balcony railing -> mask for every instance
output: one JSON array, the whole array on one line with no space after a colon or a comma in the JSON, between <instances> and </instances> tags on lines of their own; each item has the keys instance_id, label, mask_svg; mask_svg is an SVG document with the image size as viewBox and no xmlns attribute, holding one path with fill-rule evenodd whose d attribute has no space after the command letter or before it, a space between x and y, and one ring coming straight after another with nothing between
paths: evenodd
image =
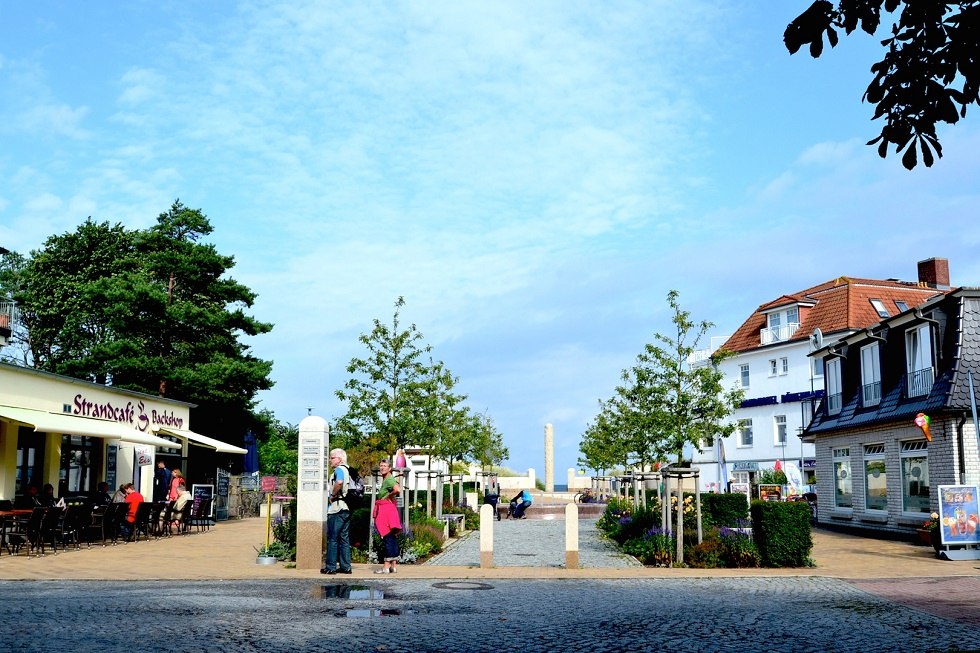
<instances>
[{"instance_id":1,"label":"balcony railing","mask_svg":"<svg viewBox=\"0 0 980 653\"><path fill-rule=\"evenodd\" d=\"M907 396L910 398L928 395L931 390L934 383L934 368L928 367L908 373L908 379Z\"/></svg>"},{"instance_id":2,"label":"balcony railing","mask_svg":"<svg viewBox=\"0 0 980 653\"><path fill-rule=\"evenodd\" d=\"M842 393L828 394L826 398L827 402L827 411L828 415L836 415L840 413L842 409Z\"/></svg>"},{"instance_id":3,"label":"balcony railing","mask_svg":"<svg viewBox=\"0 0 980 653\"><path fill-rule=\"evenodd\" d=\"M0 302L0 345L4 345L11 334L12 325L14 320L15 304L12 302Z\"/></svg>"},{"instance_id":4,"label":"balcony railing","mask_svg":"<svg viewBox=\"0 0 980 653\"><path fill-rule=\"evenodd\" d=\"M800 327L800 323L791 323L771 328L763 328L760 332L761 345L766 345L789 340L797 331Z\"/></svg>"},{"instance_id":5,"label":"balcony railing","mask_svg":"<svg viewBox=\"0 0 980 653\"><path fill-rule=\"evenodd\" d=\"M865 407L870 407L879 405L881 401L881 382L873 382L875 383L864 384L862 387L862 405Z\"/></svg>"}]
</instances>

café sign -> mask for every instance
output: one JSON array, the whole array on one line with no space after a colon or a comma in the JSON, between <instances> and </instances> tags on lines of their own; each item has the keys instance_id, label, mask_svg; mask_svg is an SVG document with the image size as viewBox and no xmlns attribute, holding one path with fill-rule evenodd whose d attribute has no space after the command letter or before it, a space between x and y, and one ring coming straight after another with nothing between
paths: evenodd
<instances>
[{"instance_id":1,"label":"caf\u00e9 sign","mask_svg":"<svg viewBox=\"0 0 980 653\"><path fill-rule=\"evenodd\" d=\"M169 427L179 429L184 428L184 419L176 415L173 411L148 409L143 401L136 402L128 401L124 404L114 403L110 401L98 402L89 400L82 394L77 394L71 404L64 404L64 412L77 416L103 419L131 425L142 432L146 432L149 427Z\"/></svg>"}]
</instances>

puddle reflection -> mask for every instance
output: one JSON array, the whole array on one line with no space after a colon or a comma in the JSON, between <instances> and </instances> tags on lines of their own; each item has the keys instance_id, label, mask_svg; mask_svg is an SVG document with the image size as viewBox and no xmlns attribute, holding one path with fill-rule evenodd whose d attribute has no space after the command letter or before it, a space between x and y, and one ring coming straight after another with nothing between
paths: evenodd
<instances>
[{"instance_id":1,"label":"puddle reflection","mask_svg":"<svg viewBox=\"0 0 980 653\"><path fill-rule=\"evenodd\" d=\"M355 600L375 600L384 599L384 592L382 589L365 585L334 584L336 585L325 585L321 586L320 599L335 598Z\"/></svg>"}]
</instances>

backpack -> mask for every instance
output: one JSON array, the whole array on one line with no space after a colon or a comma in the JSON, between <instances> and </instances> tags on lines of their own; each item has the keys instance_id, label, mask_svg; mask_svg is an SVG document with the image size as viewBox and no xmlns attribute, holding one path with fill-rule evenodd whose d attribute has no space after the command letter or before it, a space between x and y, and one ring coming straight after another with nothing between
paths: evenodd
<instances>
[{"instance_id":1,"label":"backpack","mask_svg":"<svg viewBox=\"0 0 980 653\"><path fill-rule=\"evenodd\" d=\"M341 499L351 507L362 499L365 491L363 482L356 469L351 468L345 465L344 467L346 474L345 487L345 491Z\"/></svg>"}]
</instances>

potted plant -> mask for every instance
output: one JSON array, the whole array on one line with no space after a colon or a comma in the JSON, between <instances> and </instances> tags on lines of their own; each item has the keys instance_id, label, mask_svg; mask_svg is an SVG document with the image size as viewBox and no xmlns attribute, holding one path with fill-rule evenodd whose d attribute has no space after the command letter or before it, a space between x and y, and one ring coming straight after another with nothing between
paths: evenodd
<instances>
[{"instance_id":1,"label":"potted plant","mask_svg":"<svg viewBox=\"0 0 980 653\"><path fill-rule=\"evenodd\" d=\"M938 513L933 512L928 519L923 522L921 526L917 531L920 539L924 544L930 544L938 553L941 542L939 517Z\"/></svg>"},{"instance_id":2,"label":"potted plant","mask_svg":"<svg viewBox=\"0 0 980 653\"><path fill-rule=\"evenodd\" d=\"M265 565L272 565L277 563L278 559L269 546L267 545L256 549L257 553L256 564Z\"/></svg>"}]
</instances>

